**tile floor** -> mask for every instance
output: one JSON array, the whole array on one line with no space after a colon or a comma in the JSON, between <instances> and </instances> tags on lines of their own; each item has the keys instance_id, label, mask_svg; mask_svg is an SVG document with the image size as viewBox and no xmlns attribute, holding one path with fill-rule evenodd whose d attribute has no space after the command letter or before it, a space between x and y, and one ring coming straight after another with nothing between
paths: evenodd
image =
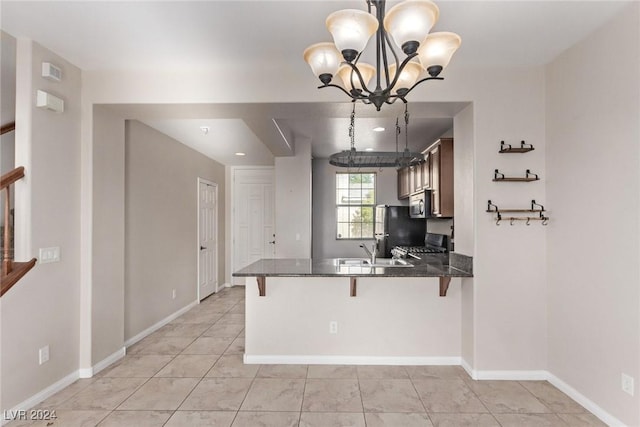
<instances>
[{"instance_id":1,"label":"tile floor","mask_svg":"<svg viewBox=\"0 0 640 427\"><path fill-rule=\"evenodd\" d=\"M374 427L481 426L603 426L597 418L547 382L541 381L474 381L459 366L405 366L243 365L242 358L244 347L244 287L225 289L128 349L125 358L89 379L81 379L45 401L37 407L55 409L58 417L53 423L42 422L29 424L13 422L7 426L35 425L72 427L85 426L162 426L303 427L362 426Z\"/></svg>"}]
</instances>

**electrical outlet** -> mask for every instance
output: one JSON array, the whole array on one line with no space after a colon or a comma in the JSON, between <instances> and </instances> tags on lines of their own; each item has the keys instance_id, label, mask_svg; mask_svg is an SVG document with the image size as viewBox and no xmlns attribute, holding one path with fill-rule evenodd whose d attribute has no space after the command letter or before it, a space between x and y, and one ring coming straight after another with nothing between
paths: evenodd
<instances>
[{"instance_id":1,"label":"electrical outlet","mask_svg":"<svg viewBox=\"0 0 640 427\"><path fill-rule=\"evenodd\" d=\"M330 321L329 326L329 333L332 334L337 334L338 332L338 322L336 321Z\"/></svg>"},{"instance_id":2,"label":"electrical outlet","mask_svg":"<svg viewBox=\"0 0 640 427\"><path fill-rule=\"evenodd\" d=\"M172 292L172 299L175 299L177 295L177 293L175 289L173 289Z\"/></svg>"},{"instance_id":3,"label":"electrical outlet","mask_svg":"<svg viewBox=\"0 0 640 427\"><path fill-rule=\"evenodd\" d=\"M623 391L632 396L634 396L634 378L630 376L623 373L621 376L621 387Z\"/></svg>"},{"instance_id":4,"label":"electrical outlet","mask_svg":"<svg viewBox=\"0 0 640 427\"><path fill-rule=\"evenodd\" d=\"M41 365L48 361L49 359L49 346L47 345L39 349L39 364Z\"/></svg>"}]
</instances>

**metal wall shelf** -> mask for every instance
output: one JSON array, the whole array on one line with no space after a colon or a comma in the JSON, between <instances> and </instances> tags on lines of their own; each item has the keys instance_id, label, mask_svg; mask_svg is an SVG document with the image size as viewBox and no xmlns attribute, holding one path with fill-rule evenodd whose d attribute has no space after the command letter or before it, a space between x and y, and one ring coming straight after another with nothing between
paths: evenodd
<instances>
[{"instance_id":1,"label":"metal wall shelf","mask_svg":"<svg viewBox=\"0 0 640 427\"><path fill-rule=\"evenodd\" d=\"M486 212L496 214L496 225L500 225L501 221L505 220L510 222L510 225L514 225L514 221L526 221L526 225L530 225L530 221L541 221L542 225L547 225L549 220L548 216L544 215L545 209L543 205L539 204L534 200L531 200L531 205L530 209L501 209L496 205L491 202L491 200L488 200L487 208ZM503 213L538 213L538 216L519 216L503 217Z\"/></svg>"},{"instance_id":2,"label":"metal wall shelf","mask_svg":"<svg viewBox=\"0 0 640 427\"><path fill-rule=\"evenodd\" d=\"M529 169L526 170L525 177L507 177L502 173L500 173L498 169L495 168L493 182L529 182L536 181L540 179L537 174L531 173Z\"/></svg>"}]
</instances>

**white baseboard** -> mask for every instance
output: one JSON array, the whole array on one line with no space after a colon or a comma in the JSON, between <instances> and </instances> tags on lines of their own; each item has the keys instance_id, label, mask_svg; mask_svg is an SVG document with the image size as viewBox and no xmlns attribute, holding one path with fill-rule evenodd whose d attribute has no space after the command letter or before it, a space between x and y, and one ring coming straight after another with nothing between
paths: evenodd
<instances>
[{"instance_id":1,"label":"white baseboard","mask_svg":"<svg viewBox=\"0 0 640 427\"><path fill-rule=\"evenodd\" d=\"M244 284L238 284L228 283L225 283L219 287L222 288L226 288L239 287L243 287L246 285Z\"/></svg>"},{"instance_id":2,"label":"white baseboard","mask_svg":"<svg viewBox=\"0 0 640 427\"><path fill-rule=\"evenodd\" d=\"M534 381L547 380L549 375L547 371L541 370L530 370L532 371L521 370L488 371L472 370L471 378L478 380L499 380L522 381Z\"/></svg>"},{"instance_id":3,"label":"white baseboard","mask_svg":"<svg viewBox=\"0 0 640 427\"><path fill-rule=\"evenodd\" d=\"M130 346L138 342L175 319L188 311L195 306L199 304L197 300L192 302L186 306L163 319L129 339L124 343L125 348Z\"/></svg>"},{"instance_id":4,"label":"white baseboard","mask_svg":"<svg viewBox=\"0 0 640 427\"><path fill-rule=\"evenodd\" d=\"M519 370L513 371L483 371L475 370L462 358L461 365L474 380L509 380L516 381L539 380L544 380L548 381L558 389L570 397L609 426L616 427L623 427L626 425L588 398L566 383L554 375L549 372L544 370L526 371Z\"/></svg>"},{"instance_id":5,"label":"white baseboard","mask_svg":"<svg viewBox=\"0 0 640 427\"><path fill-rule=\"evenodd\" d=\"M244 354L244 363L249 364L319 364L354 365L460 365L461 361L459 357L402 357L348 356L296 355L250 355Z\"/></svg>"},{"instance_id":6,"label":"white baseboard","mask_svg":"<svg viewBox=\"0 0 640 427\"><path fill-rule=\"evenodd\" d=\"M461 365L471 378L475 380L476 379L476 374L475 372L469 363L463 358L461 358Z\"/></svg>"},{"instance_id":7,"label":"white baseboard","mask_svg":"<svg viewBox=\"0 0 640 427\"><path fill-rule=\"evenodd\" d=\"M616 427L622 427L626 425L598 405L589 399L572 387L551 373L548 373L548 377L547 380L558 389L570 397L609 426Z\"/></svg>"},{"instance_id":8,"label":"white baseboard","mask_svg":"<svg viewBox=\"0 0 640 427\"><path fill-rule=\"evenodd\" d=\"M90 368L83 368L79 369L79 378L90 378L104 369L122 358L126 355L126 346L121 348L101 361L94 365Z\"/></svg>"},{"instance_id":9,"label":"white baseboard","mask_svg":"<svg viewBox=\"0 0 640 427\"><path fill-rule=\"evenodd\" d=\"M5 419L7 414L15 414L22 410L28 410L48 398L75 382L79 378L79 371L74 371L60 380L51 385L27 399L9 410L2 410L3 417L0 421L0 425L4 425L11 421L10 419Z\"/></svg>"}]
</instances>

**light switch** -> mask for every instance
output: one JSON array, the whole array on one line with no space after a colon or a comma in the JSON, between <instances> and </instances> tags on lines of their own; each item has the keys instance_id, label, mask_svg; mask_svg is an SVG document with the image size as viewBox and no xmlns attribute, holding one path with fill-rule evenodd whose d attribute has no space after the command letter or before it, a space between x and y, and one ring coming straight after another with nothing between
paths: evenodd
<instances>
[{"instance_id":1,"label":"light switch","mask_svg":"<svg viewBox=\"0 0 640 427\"><path fill-rule=\"evenodd\" d=\"M60 247L51 247L47 248L39 248L39 256L38 260L39 264L51 263L60 261Z\"/></svg>"}]
</instances>

